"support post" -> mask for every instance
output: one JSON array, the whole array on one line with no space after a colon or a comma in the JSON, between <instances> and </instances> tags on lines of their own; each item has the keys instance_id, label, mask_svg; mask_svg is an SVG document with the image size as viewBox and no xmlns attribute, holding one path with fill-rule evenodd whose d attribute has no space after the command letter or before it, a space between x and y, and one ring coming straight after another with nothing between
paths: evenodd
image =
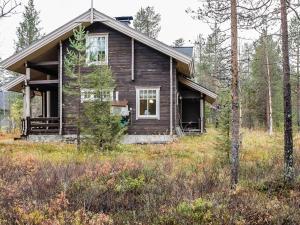
<instances>
[{"instance_id":1,"label":"support post","mask_svg":"<svg viewBox=\"0 0 300 225\"><path fill-rule=\"evenodd\" d=\"M135 46L135 42L133 38L132 39L132 49L131 47L132 51L132 55L131 59L132 57L131 61L132 65L131 63L131 78L133 82L135 80L134 71L135 67L134 66L135 62L134 61L134 56Z\"/></svg>"},{"instance_id":2,"label":"support post","mask_svg":"<svg viewBox=\"0 0 300 225\"><path fill-rule=\"evenodd\" d=\"M51 93L52 92L48 91L46 93L46 102L47 108L46 106L47 110L46 115L47 118L51 117ZM47 75L47 80L50 80L50 75Z\"/></svg>"},{"instance_id":3,"label":"support post","mask_svg":"<svg viewBox=\"0 0 300 225\"><path fill-rule=\"evenodd\" d=\"M31 75L31 71L26 62L25 65L26 69L25 82L24 92L23 101L23 107L24 113L23 111L24 123L24 135L28 135L29 134L28 132L30 128L28 126L31 114L30 99L31 101L31 93L29 83Z\"/></svg>"},{"instance_id":4,"label":"support post","mask_svg":"<svg viewBox=\"0 0 300 225\"><path fill-rule=\"evenodd\" d=\"M44 90L42 93L42 113L43 117L46 117L46 94Z\"/></svg>"},{"instance_id":5,"label":"support post","mask_svg":"<svg viewBox=\"0 0 300 225\"><path fill-rule=\"evenodd\" d=\"M170 59L170 135L173 135L173 60L171 56Z\"/></svg>"},{"instance_id":6,"label":"support post","mask_svg":"<svg viewBox=\"0 0 300 225\"><path fill-rule=\"evenodd\" d=\"M25 110L25 118L30 117L31 115L30 103L31 97L29 82L31 74L30 76L31 71L30 68L26 67L26 72L25 89L25 101L26 105Z\"/></svg>"},{"instance_id":7,"label":"support post","mask_svg":"<svg viewBox=\"0 0 300 225\"><path fill-rule=\"evenodd\" d=\"M62 46L62 41L60 41L60 45L59 62L59 134L62 135L62 131L63 109L63 83L62 79L63 73L63 63Z\"/></svg>"},{"instance_id":8,"label":"support post","mask_svg":"<svg viewBox=\"0 0 300 225\"><path fill-rule=\"evenodd\" d=\"M27 109L26 102L26 92L25 87L24 85L23 94L23 113L22 128L22 135L27 135L27 127L26 112L26 107ZM26 84L26 79L25 81L25 86Z\"/></svg>"},{"instance_id":9,"label":"support post","mask_svg":"<svg viewBox=\"0 0 300 225\"><path fill-rule=\"evenodd\" d=\"M201 119L200 128L200 132L203 133L204 133L204 99L203 94L201 94L200 103L200 121Z\"/></svg>"}]
</instances>

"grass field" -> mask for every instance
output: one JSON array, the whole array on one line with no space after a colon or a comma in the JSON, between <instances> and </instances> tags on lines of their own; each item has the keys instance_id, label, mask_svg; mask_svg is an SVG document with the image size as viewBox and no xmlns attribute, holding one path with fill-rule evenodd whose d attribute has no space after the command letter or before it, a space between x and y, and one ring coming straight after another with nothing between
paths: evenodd
<instances>
[{"instance_id":1,"label":"grass field","mask_svg":"<svg viewBox=\"0 0 300 225\"><path fill-rule=\"evenodd\" d=\"M240 160L240 183L235 193L229 189L230 170L227 153L219 149L219 133L214 130L209 130L207 134L197 137L185 137L173 143L165 145L120 145L114 151L97 153L85 151L77 152L74 145L60 144L43 144L8 141L13 137L0 136L0 224L171 224L300 224L300 158L300 136L296 136L294 140L295 150L295 164L296 182L294 186L289 188L285 187L282 180L283 156L282 135L277 133L270 137L264 132L244 130L242 135L243 139Z\"/></svg>"}]
</instances>

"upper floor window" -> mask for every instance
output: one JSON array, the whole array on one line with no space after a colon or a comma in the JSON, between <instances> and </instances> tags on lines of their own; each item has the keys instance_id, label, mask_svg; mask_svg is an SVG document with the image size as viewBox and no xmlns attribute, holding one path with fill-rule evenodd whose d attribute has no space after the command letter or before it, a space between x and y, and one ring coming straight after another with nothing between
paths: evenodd
<instances>
[{"instance_id":1,"label":"upper floor window","mask_svg":"<svg viewBox=\"0 0 300 225\"><path fill-rule=\"evenodd\" d=\"M107 64L108 62L108 34L89 34L87 37L86 43L87 51L87 60L86 58L87 64L96 64L98 65L103 64Z\"/></svg>"}]
</instances>

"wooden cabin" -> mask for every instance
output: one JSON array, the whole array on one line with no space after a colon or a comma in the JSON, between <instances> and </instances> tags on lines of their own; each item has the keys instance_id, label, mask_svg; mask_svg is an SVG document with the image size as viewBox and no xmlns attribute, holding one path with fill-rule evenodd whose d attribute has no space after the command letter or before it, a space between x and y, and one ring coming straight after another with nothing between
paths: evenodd
<instances>
[{"instance_id":1,"label":"wooden cabin","mask_svg":"<svg viewBox=\"0 0 300 225\"><path fill-rule=\"evenodd\" d=\"M92 48L87 50L87 63L105 64L110 66L116 81L116 88L107 94L116 109L128 118L128 133L126 143L147 142L157 142L171 140L176 134L181 135L185 133L203 133L205 129L204 107L206 102L212 104L216 99L216 94L193 81L193 69L192 48L174 48L140 33L128 25L130 21L124 17L112 18L94 9L91 9L52 32L23 50L1 62L0 66L6 69L20 74L16 79L3 86L1 90L20 92L24 95L24 110L22 132L24 137L30 139L39 138L55 140L76 134L76 123L74 119L76 112L76 102L79 100L69 96L62 89L69 80L64 71L64 60L69 43L69 38L73 35L73 30L81 24L86 27L88 34L87 41ZM92 96L87 90L81 90L81 103ZM101 52L102 58L92 56Z\"/></svg>"}]
</instances>

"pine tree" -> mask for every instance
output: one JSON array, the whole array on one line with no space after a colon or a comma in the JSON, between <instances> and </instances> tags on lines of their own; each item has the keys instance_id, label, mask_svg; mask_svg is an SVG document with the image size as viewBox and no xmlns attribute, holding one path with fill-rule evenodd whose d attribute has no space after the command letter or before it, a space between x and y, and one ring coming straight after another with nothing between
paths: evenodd
<instances>
[{"instance_id":1,"label":"pine tree","mask_svg":"<svg viewBox=\"0 0 300 225\"><path fill-rule=\"evenodd\" d=\"M19 25L17 29L17 41L15 41L16 48L16 52L18 52L25 48L31 44L35 41L41 38L42 34L41 33L40 22L39 13L40 12L35 9L34 0L29 0L27 6L25 6L25 10L23 13L23 20Z\"/></svg>"},{"instance_id":2,"label":"pine tree","mask_svg":"<svg viewBox=\"0 0 300 225\"><path fill-rule=\"evenodd\" d=\"M259 128L263 127L268 131L270 127L269 121L270 105L271 107L273 112L272 116L274 123L274 128L281 128L282 126L283 109L282 98L282 81L280 64L280 57L279 44L269 35L262 34L260 38L255 43L254 52L251 57L251 62L249 72L244 71L249 75L243 74L242 91L242 98L244 121L243 125L249 128L259 127ZM241 59L242 61L247 60L248 56L244 55ZM269 97L269 92L270 92L272 100L270 104Z\"/></svg>"},{"instance_id":3,"label":"pine tree","mask_svg":"<svg viewBox=\"0 0 300 225\"><path fill-rule=\"evenodd\" d=\"M199 82L209 85L209 89L216 90L220 88L228 88L230 85L230 71L228 66L229 62L228 63L228 58L230 58L228 47L226 41L228 36L222 32L221 32L220 28L216 26L208 37L202 50L201 56L201 62L197 63L195 67L198 67L196 76Z\"/></svg>"},{"instance_id":4,"label":"pine tree","mask_svg":"<svg viewBox=\"0 0 300 225\"><path fill-rule=\"evenodd\" d=\"M298 132L300 132L300 22L297 17L293 17L291 20L289 28L290 36L289 35L290 40L290 44L291 48L290 49L292 62L294 66L295 70L296 80L296 94L297 102L296 106L297 116L297 120Z\"/></svg>"},{"instance_id":5,"label":"pine tree","mask_svg":"<svg viewBox=\"0 0 300 225\"><path fill-rule=\"evenodd\" d=\"M65 71L66 75L70 80L69 82L64 85L64 92L68 95L73 97L77 99L77 110L76 114L77 126L77 139L76 137L77 145L77 149L80 150L81 140L82 121L81 112L82 112L81 105L81 90L83 89L82 72L82 67L84 67L86 60L86 35L85 28L80 25L79 28L73 31L73 38L70 38L70 47L67 51L67 54L64 60Z\"/></svg>"},{"instance_id":6,"label":"pine tree","mask_svg":"<svg viewBox=\"0 0 300 225\"><path fill-rule=\"evenodd\" d=\"M156 13L154 7L152 7L148 6L148 7L140 9L135 16L135 18L133 24L135 29L143 33L152 38L157 38L159 31L160 33L161 28L160 23L161 19L161 15L158 13Z\"/></svg>"},{"instance_id":7,"label":"pine tree","mask_svg":"<svg viewBox=\"0 0 300 225\"><path fill-rule=\"evenodd\" d=\"M287 4L286 0L280 0L281 6L281 26L282 46L282 50L283 72L283 80L284 102L284 177L287 184L290 185L294 182L294 170L293 149L293 141L292 122L292 118L291 95L290 73L289 54L289 45L288 41L289 32L288 34L287 13Z\"/></svg>"},{"instance_id":8,"label":"pine tree","mask_svg":"<svg viewBox=\"0 0 300 225\"><path fill-rule=\"evenodd\" d=\"M239 162L240 136L240 117L239 80L238 51L238 28L242 28L246 29L253 28L255 22L263 16L269 6L269 0L253 1L248 1L226 0L222 1L218 0L206 0L202 2L202 6L197 8L196 10L189 10L189 12L193 14L194 18L203 20L209 24L219 24L228 24L229 20L231 27L226 29L231 31L231 86L232 104L231 127L231 186L234 190L238 182Z\"/></svg>"}]
</instances>

